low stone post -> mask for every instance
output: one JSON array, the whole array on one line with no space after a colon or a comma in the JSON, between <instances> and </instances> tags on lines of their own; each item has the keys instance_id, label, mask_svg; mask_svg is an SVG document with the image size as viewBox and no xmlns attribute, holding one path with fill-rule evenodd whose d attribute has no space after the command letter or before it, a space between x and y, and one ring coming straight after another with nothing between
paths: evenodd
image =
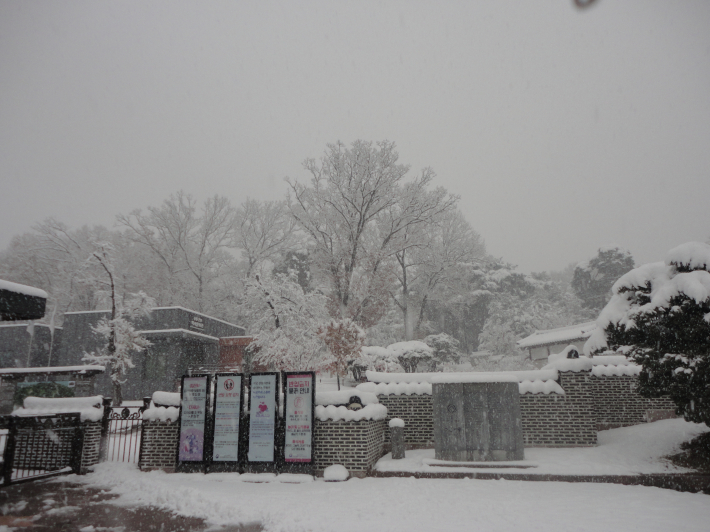
<instances>
[{"instance_id":1,"label":"low stone post","mask_svg":"<svg viewBox=\"0 0 710 532\"><path fill-rule=\"evenodd\" d=\"M405 423L401 418L392 418L389 422L391 447L392 449L392 459L396 460L405 458L404 431Z\"/></svg>"}]
</instances>

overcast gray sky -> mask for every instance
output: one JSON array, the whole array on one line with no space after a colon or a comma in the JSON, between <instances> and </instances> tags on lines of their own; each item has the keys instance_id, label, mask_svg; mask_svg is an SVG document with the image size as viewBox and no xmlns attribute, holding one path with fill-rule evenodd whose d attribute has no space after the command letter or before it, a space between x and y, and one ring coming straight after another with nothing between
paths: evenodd
<instances>
[{"instance_id":1,"label":"overcast gray sky","mask_svg":"<svg viewBox=\"0 0 710 532\"><path fill-rule=\"evenodd\" d=\"M595 255L597 247L614 244L630 249L638 263L661 260L669 248L689 240L706 240L710 235L710 1L600 0L589 9L577 10L571 0L424 2L76 2L0 1L0 248L50 214L72 226L97 223L112 225L116 214L159 203L181 188L202 200L216 192L238 204L246 197L281 200L286 192L283 177L308 178L300 163L307 157L320 157L328 142L389 139L397 143L401 161L415 171L429 165L438 173L437 184L461 196L461 208L493 254L518 265L524 271L554 270Z\"/></svg>"}]
</instances>

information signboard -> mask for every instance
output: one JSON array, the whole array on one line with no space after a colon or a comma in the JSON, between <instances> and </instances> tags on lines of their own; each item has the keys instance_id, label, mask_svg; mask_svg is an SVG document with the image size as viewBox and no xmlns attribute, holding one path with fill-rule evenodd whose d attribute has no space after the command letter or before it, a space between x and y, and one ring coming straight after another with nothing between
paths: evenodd
<instances>
[{"instance_id":1,"label":"information signboard","mask_svg":"<svg viewBox=\"0 0 710 532\"><path fill-rule=\"evenodd\" d=\"M286 466L297 464L310 464L312 460L312 442L315 382L315 374L311 372L286 372L284 382L285 410L285 432L284 461Z\"/></svg>"},{"instance_id":2,"label":"information signboard","mask_svg":"<svg viewBox=\"0 0 710 532\"><path fill-rule=\"evenodd\" d=\"M248 462L275 463L275 436L277 420L278 401L277 390L278 373L255 373L250 375L249 392L249 410L250 414L249 427L249 441L247 458Z\"/></svg>"},{"instance_id":3,"label":"information signboard","mask_svg":"<svg viewBox=\"0 0 710 532\"><path fill-rule=\"evenodd\" d=\"M212 462L239 462L240 420L243 394L242 375L231 373L229 374L216 374L215 379L215 395L214 404Z\"/></svg>"},{"instance_id":4,"label":"information signboard","mask_svg":"<svg viewBox=\"0 0 710 532\"><path fill-rule=\"evenodd\" d=\"M210 378L206 375L189 376L182 377L182 395L180 417L180 433L178 444L177 469L183 471L200 470L205 462L205 439Z\"/></svg>"}]
</instances>

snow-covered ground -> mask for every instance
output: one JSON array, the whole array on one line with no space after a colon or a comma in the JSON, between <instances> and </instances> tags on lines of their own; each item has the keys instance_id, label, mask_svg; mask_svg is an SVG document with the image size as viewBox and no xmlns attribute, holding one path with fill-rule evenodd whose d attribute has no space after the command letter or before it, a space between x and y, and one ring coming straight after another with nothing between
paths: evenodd
<instances>
[{"instance_id":1,"label":"snow-covered ground","mask_svg":"<svg viewBox=\"0 0 710 532\"><path fill-rule=\"evenodd\" d=\"M525 462L509 463L536 467L521 469L506 469L486 468L484 472L497 473L551 474L560 475L631 475L643 473L671 473L686 472L663 460L664 456L674 453L682 442L687 441L709 430L705 424L688 423L681 419L670 419L652 423L598 432L598 447L574 448L525 448ZM382 458L375 467L380 471L427 472L437 473L448 472L472 472L470 467L442 467L429 464L446 463L434 459L434 449L407 451L405 459L392 461L390 453Z\"/></svg>"},{"instance_id":2,"label":"snow-covered ground","mask_svg":"<svg viewBox=\"0 0 710 532\"><path fill-rule=\"evenodd\" d=\"M301 476L270 475L142 473L131 464L103 463L93 473L82 477L62 477L91 486L107 488L119 495L117 505L152 505L184 515L201 517L216 525L259 522L269 531L445 531L470 530L503 531L666 531L671 530L706 531L710 520L710 496L654 488L608 484L456 479L370 478L333 483ZM659 457L675 450L678 444L708 429L678 420L667 420L652 424L600 433L600 447L585 449L526 449L526 456L538 465L538 471L588 474L669 471ZM407 460L424 467L413 451Z\"/></svg>"}]
</instances>

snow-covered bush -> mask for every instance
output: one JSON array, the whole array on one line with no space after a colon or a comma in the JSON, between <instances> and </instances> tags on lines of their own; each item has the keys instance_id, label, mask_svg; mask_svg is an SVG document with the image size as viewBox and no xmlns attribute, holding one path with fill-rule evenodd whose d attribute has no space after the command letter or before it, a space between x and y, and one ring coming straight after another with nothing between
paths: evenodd
<instances>
[{"instance_id":1,"label":"snow-covered bush","mask_svg":"<svg viewBox=\"0 0 710 532\"><path fill-rule=\"evenodd\" d=\"M404 341L391 344L387 348L396 358L399 363L407 373L415 373L420 362L430 363L434 350L425 343L420 341Z\"/></svg>"},{"instance_id":2,"label":"snow-covered bush","mask_svg":"<svg viewBox=\"0 0 710 532\"><path fill-rule=\"evenodd\" d=\"M436 371L438 364L456 364L460 361L459 341L445 333L440 333L427 336L424 341L433 351L430 367L430 371Z\"/></svg>"},{"instance_id":3,"label":"snow-covered bush","mask_svg":"<svg viewBox=\"0 0 710 532\"><path fill-rule=\"evenodd\" d=\"M613 286L613 297L601 312L597 321L598 327L585 345L585 353L592 354L615 352L626 355L642 366L638 390L644 396L653 398L667 393L675 403L679 414L689 421L710 423L710 245L691 241L669 251L664 262L646 264L623 275Z\"/></svg>"}]
</instances>

